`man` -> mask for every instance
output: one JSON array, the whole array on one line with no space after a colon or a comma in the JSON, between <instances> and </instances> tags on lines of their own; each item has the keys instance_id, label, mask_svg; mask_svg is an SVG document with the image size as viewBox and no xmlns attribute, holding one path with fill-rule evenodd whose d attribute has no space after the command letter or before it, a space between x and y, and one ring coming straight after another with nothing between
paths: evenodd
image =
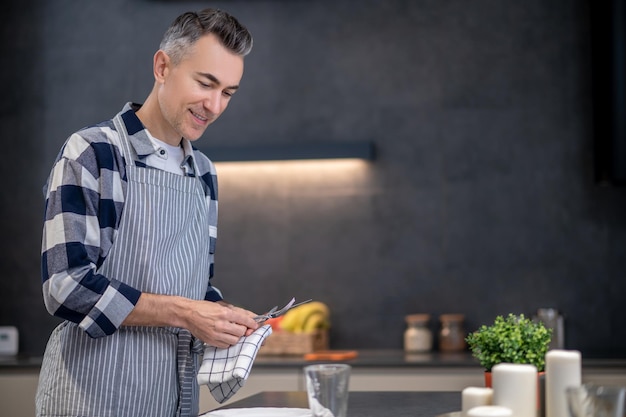
<instances>
[{"instance_id":1,"label":"man","mask_svg":"<svg viewBox=\"0 0 626 417\"><path fill-rule=\"evenodd\" d=\"M217 231L217 184L214 166L207 157L190 146L226 108L243 75L243 60L252 47L252 36L235 18L220 10L208 9L195 13L185 13L177 18L166 32L153 61L154 86L143 105L128 103L115 118L74 133L65 143L53 167L46 188L46 203L42 250L43 295L47 311L65 320L52 332L44 356L36 399L37 416L198 416L198 387L195 379L204 342L224 349L258 328L253 312L228 305L210 282Z\"/></svg>"}]
</instances>

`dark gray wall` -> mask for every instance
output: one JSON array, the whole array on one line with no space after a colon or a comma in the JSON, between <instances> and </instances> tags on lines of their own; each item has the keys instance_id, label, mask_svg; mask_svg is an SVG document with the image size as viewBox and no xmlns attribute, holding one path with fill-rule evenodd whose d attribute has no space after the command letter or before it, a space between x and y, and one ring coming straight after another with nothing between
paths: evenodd
<instances>
[{"instance_id":1,"label":"dark gray wall","mask_svg":"<svg viewBox=\"0 0 626 417\"><path fill-rule=\"evenodd\" d=\"M401 348L405 314L427 311L435 316L449 312L466 314L468 331L509 312L531 314L539 307L552 306L566 313L566 347L581 349L585 355L626 353L624 314L626 241L625 189L594 185L593 172L589 28L587 3L582 0L377 0L228 1L220 2L115 1L110 2L42 1L10 3L3 17L0 124L4 141L0 267L0 325L17 325L21 333L21 352L39 355L56 320L48 316L41 303L39 269L42 199L41 188L56 152L71 131L114 115L126 101L143 101L151 86L151 58L166 27L179 12L214 5L233 12L255 35L255 49L247 59L244 80L227 113L209 129L202 141L218 145L324 141L373 140L379 157L359 179L325 176L294 179L289 175L227 176L220 182L220 225L215 283L230 300L258 311L294 296L322 300L332 308L331 345L336 348Z\"/></svg>"}]
</instances>

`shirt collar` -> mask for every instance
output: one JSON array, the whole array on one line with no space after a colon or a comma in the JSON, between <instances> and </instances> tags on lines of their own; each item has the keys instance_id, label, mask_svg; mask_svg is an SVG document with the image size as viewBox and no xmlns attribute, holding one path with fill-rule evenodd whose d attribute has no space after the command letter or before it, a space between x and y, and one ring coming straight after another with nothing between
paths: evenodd
<instances>
[{"instance_id":1,"label":"shirt collar","mask_svg":"<svg viewBox=\"0 0 626 417\"><path fill-rule=\"evenodd\" d=\"M141 104L133 103L128 102L124 107L122 111L122 118L126 127L130 144L134 149L139 159L143 160L148 156L158 151L158 149L154 147L153 143L149 138L145 128L138 117L136 116L136 112L141 106ZM185 158L183 162L191 167L193 166L193 149L190 141L183 137L182 142Z\"/></svg>"}]
</instances>

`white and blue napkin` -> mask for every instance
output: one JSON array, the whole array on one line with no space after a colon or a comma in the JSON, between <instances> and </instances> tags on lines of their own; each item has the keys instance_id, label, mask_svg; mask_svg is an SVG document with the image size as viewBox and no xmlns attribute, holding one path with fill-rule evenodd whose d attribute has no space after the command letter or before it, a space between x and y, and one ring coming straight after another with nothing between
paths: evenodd
<instances>
[{"instance_id":1,"label":"white and blue napkin","mask_svg":"<svg viewBox=\"0 0 626 417\"><path fill-rule=\"evenodd\" d=\"M218 403L222 403L232 397L244 384L249 375L256 356L265 339L272 333L271 325L264 325L259 328L249 335L241 338L238 343L228 348L221 348L205 345L203 360L198 373L197 379L198 385L208 385L212 395Z\"/></svg>"}]
</instances>

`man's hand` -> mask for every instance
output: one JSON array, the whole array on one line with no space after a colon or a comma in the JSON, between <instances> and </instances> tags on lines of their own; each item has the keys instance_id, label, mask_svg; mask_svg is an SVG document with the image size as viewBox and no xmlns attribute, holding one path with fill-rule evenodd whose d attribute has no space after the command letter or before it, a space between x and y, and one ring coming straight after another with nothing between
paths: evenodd
<instances>
[{"instance_id":1,"label":"man's hand","mask_svg":"<svg viewBox=\"0 0 626 417\"><path fill-rule=\"evenodd\" d=\"M247 310L222 302L215 302L200 300L193 300L182 297L142 293L136 306L122 324L130 326L170 326L186 328L196 337L208 344L220 348L225 348L237 343L242 336L250 334L260 326L252 319L256 314Z\"/></svg>"},{"instance_id":2,"label":"man's hand","mask_svg":"<svg viewBox=\"0 0 626 417\"><path fill-rule=\"evenodd\" d=\"M247 310L222 302L196 301L197 305L190 318L188 327L185 327L195 336L210 345L220 348L224 348L236 344L243 335L248 336L260 326L253 318L256 314Z\"/></svg>"}]
</instances>

